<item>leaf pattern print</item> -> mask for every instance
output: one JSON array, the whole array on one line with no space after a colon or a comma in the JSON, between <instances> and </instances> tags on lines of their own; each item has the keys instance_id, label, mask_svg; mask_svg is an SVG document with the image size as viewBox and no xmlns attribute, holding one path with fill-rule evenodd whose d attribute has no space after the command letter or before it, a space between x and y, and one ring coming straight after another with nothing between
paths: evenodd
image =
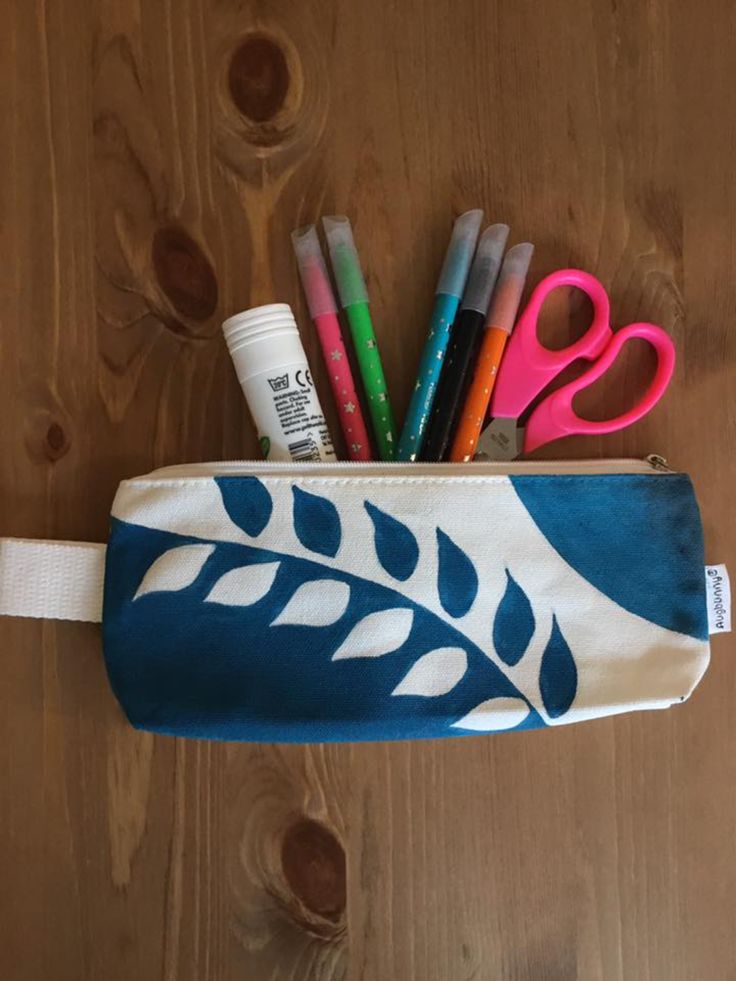
<instances>
[{"instance_id":1,"label":"leaf pattern print","mask_svg":"<svg viewBox=\"0 0 736 981\"><path fill-rule=\"evenodd\" d=\"M399 649L407 640L411 631L413 622L413 612L409 609L388 609L369 614L358 622L332 656L333 661L350 658L379 657Z\"/></svg>"},{"instance_id":2,"label":"leaf pattern print","mask_svg":"<svg viewBox=\"0 0 736 981\"><path fill-rule=\"evenodd\" d=\"M148 593L164 591L179 591L190 585L196 580L208 558L215 552L215 546L211 544L189 544L170 549L159 556L146 572L133 598L135 601Z\"/></svg>"},{"instance_id":3,"label":"leaf pattern print","mask_svg":"<svg viewBox=\"0 0 736 981\"><path fill-rule=\"evenodd\" d=\"M273 509L273 503L270 493L262 482L258 478L251 476L221 477L216 479L226 511L233 522L251 537L258 537L268 525Z\"/></svg>"},{"instance_id":4,"label":"leaf pattern print","mask_svg":"<svg viewBox=\"0 0 736 981\"><path fill-rule=\"evenodd\" d=\"M136 664L135 689L162 693L185 692L202 720L198 732L207 735L226 723L237 738L278 739L376 739L499 731L548 725L534 707L536 694L550 719L561 718L573 703L577 686L576 662L555 616L538 675L529 682L531 702L506 670L520 663L537 629L532 599L507 569L503 596L496 610L480 610L478 569L470 556L443 529L433 526L420 538L400 518L366 500L360 501L371 524L364 520L356 542L373 550L378 563L364 563L380 580L366 577L344 537L349 529L335 501L294 484L269 489L257 478L228 477L215 480L230 520L253 541L246 542L234 534L217 541L196 541L175 532L128 525L130 576L108 584L111 604L133 604L126 616L135 618L134 635L145 640ZM493 645L486 650L456 623L472 609L478 632L492 624ZM130 672L128 652L122 649L117 683ZM296 536L283 541L288 551L275 549L289 520ZM156 728L159 709L141 723ZM115 679L115 655L107 659ZM186 601L177 595L186 588Z\"/></svg>"},{"instance_id":5,"label":"leaf pattern print","mask_svg":"<svg viewBox=\"0 0 736 981\"><path fill-rule=\"evenodd\" d=\"M441 529L437 528L436 532L438 548L438 592L442 606L451 617L458 618L464 616L470 609L476 597L479 585L477 572L472 562L465 552L450 539Z\"/></svg>"},{"instance_id":6,"label":"leaf pattern print","mask_svg":"<svg viewBox=\"0 0 736 981\"><path fill-rule=\"evenodd\" d=\"M429 697L434 697L448 693L459 683L467 670L467 654L462 648L451 647L432 650L419 658L392 693L394 695L411 695Z\"/></svg>"},{"instance_id":7,"label":"leaf pattern print","mask_svg":"<svg viewBox=\"0 0 736 981\"><path fill-rule=\"evenodd\" d=\"M551 718L555 719L560 717L568 711L574 699L577 689L577 670L572 653L560 629L556 616L553 615L551 634L543 655L540 672L540 690L545 709Z\"/></svg>"},{"instance_id":8,"label":"leaf pattern print","mask_svg":"<svg viewBox=\"0 0 736 981\"><path fill-rule=\"evenodd\" d=\"M206 597L206 602L235 606L249 606L259 601L269 593L281 563L254 563L232 569L219 578Z\"/></svg>"},{"instance_id":9,"label":"leaf pattern print","mask_svg":"<svg viewBox=\"0 0 736 981\"><path fill-rule=\"evenodd\" d=\"M416 538L406 525L381 510L366 500L364 506L374 525L374 546L379 561L388 574L402 582L410 578L416 568L419 558L419 548Z\"/></svg>"},{"instance_id":10,"label":"leaf pattern print","mask_svg":"<svg viewBox=\"0 0 736 981\"><path fill-rule=\"evenodd\" d=\"M347 609L350 597L350 588L345 582L328 579L319 579L299 586L285 607L272 622L272 626L282 626L287 625L298 626L321 627L333 624L342 618Z\"/></svg>"},{"instance_id":11,"label":"leaf pattern print","mask_svg":"<svg viewBox=\"0 0 736 981\"><path fill-rule=\"evenodd\" d=\"M293 516L295 533L303 546L311 551L330 557L335 557L340 546L342 536L340 519L335 505L328 499L293 486Z\"/></svg>"},{"instance_id":12,"label":"leaf pattern print","mask_svg":"<svg viewBox=\"0 0 736 981\"><path fill-rule=\"evenodd\" d=\"M486 700L476 706L465 716L453 724L453 728L462 729L479 733L514 729L521 724L530 716L530 708L524 700L517 698L510 698L499 697Z\"/></svg>"},{"instance_id":13,"label":"leaf pattern print","mask_svg":"<svg viewBox=\"0 0 736 981\"><path fill-rule=\"evenodd\" d=\"M521 660L533 636L535 628L535 618L528 596L506 568L507 586L497 610L493 626L493 644L498 655L507 665L514 666Z\"/></svg>"}]
</instances>

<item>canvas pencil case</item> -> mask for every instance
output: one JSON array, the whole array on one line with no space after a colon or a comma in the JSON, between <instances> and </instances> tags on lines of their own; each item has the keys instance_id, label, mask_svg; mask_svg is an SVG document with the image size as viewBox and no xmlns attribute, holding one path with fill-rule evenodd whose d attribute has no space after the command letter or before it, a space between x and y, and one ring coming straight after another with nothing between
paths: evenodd
<instances>
[{"instance_id":1,"label":"canvas pencil case","mask_svg":"<svg viewBox=\"0 0 736 981\"><path fill-rule=\"evenodd\" d=\"M689 697L709 663L709 648L701 522L690 479L654 457L643 460L461 465L216 463L170 467L121 483L114 501L108 546L5 540L0 548L0 613L102 619L104 655L112 687L131 724L142 729L182 736L259 741L328 741L435 737L559 725L633 710L668 707Z\"/></svg>"}]
</instances>

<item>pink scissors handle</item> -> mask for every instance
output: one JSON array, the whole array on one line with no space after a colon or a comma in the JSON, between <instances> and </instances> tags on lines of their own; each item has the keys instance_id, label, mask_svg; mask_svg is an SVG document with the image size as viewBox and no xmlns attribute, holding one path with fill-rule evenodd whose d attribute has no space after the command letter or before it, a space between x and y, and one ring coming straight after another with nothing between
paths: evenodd
<instances>
[{"instance_id":1,"label":"pink scissors handle","mask_svg":"<svg viewBox=\"0 0 736 981\"><path fill-rule=\"evenodd\" d=\"M565 269L549 274L536 287L509 340L494 388L490 410L491 416L518 419L539 393L569 364L580 358L592 360L602 353L611 338L609 301L605 289L595 277L581 270ZM592 303L593 317L590 327L580 339L564 349L552 351L540 344L537 335L538 320L544 302L552 291L560 286L574 286L586 293Z\"/></svg>"},{"instance_id":2,"label":"pink scissors handle","mask_svg":"<svg viewBox=\"0 0 736 981\"><path fill-rule=\"evenodd\" d=\"M525 428L524 453L529 452L560 437L575 434L607 434L627 427L640 419L652 409L663 395L673 374L675 362L675 347L669 335L658 326L648 323L635 323L618 331L598 359L583 375L546 397L531 414ZM591 421L580 418L572 409L572 400L576 394L599 379L612 365L625 343L632 338L640 338L651 344L657 355L657 369L653 380L640 401L630 410L614 418L603 421Z\"/></svg>"}]
</instances>

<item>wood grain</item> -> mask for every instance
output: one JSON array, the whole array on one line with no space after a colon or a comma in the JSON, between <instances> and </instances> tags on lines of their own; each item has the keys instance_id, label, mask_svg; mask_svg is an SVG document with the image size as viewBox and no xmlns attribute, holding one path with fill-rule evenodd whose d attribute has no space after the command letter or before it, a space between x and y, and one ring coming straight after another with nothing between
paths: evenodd
<instances>
[{"instance_id":1,"label":"wood grain","mask_svg":"<svg viewBox=\"0 0 736 981\"><path fill-rule=\"evenodd\" d=\"M476 205L537 245L533 276L573 263L597 273L610 288L615 322L643 317L665 325L678 343L679 369L666 403L629 432L553 447L554 456L638 456L654 450L693 475L702 505L709 560L736 563L736 525L731 514L735 446L736 190L733 180L736 14L727 0L698 5L567 0L549 3L292 0L8 0L2 37L0 343L1 534L105 540L111 496L119 479L171 462L254 456L257 446L218 328L225 315L262 301L289 300L306 323L288 242L290 229L329 210L350 212L365 262L388 379L399 414L406 406L452 213ZM736 978L736 739L733 640L718 638L710 671L691 701L681 708L537 733L434 743L297 748L208 745L136 734L125 723L108 688L95 627L7 620L0 623L0 870L0 975L10 981L234 981L238 979L725 981ZM607 413L632 397L652 367L633 350L621 359L614 384L592 393L585 406ZM314 335L304 332L319 386L327 392Z\"/></svg>"}]
</instances>

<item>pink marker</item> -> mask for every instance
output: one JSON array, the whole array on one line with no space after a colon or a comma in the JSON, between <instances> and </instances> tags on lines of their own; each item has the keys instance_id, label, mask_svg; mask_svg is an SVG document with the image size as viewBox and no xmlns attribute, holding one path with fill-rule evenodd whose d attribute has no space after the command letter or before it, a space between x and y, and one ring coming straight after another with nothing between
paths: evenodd
<instances>
[{"instance_id":1,"label":"pink marker","mask_svg":"<svg viewBox=\"0 0 736 981\"><path fill-rule=\"evenodd\" d=\"M317 233L314 224L292 232L292 240L310 313L316 327L350 460L370 461L372 457L369 435L361 409L340 328L335 298L329 280Z\"/></svg>"}]
</instances>

